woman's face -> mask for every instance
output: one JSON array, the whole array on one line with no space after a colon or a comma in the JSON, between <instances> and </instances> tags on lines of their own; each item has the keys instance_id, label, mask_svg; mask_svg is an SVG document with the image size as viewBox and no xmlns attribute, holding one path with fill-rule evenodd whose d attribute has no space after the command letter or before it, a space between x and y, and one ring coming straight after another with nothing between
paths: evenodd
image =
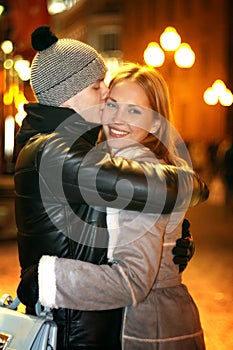
<instances>
[{"instance_id":1,"label":"woman's face","mask_svg":"<svg viewBox=\"0 0 233 350\"><path fill-rule=\"evenodd\" d=\"M138 142L138 143L142 142L151 130L154 125L155 121L148 98L143 89L137 83L125 80L118 83L111 89L109 97L104 108L102 120L104 132L109 145L113 148L121 148L133 143Z\"/></svg>"}]
</instances>

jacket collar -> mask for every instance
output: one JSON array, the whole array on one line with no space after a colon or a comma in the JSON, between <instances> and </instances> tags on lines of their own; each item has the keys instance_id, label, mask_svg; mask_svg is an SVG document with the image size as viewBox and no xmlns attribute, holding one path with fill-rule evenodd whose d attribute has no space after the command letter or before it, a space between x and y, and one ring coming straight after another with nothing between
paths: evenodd
<instances>
[{"instance_id":1,"label":"jacket collar","mask_svg":"<svg viewBox=\"0 0 233 350\"><path fill-rule=\"evenodd\" d=\"M16 140L18 144L23 144L30 138L35 135L39 133L43 133L44 134L53 132L62 122L72 115L76 114L77 119L81 122L85 122L83 118L71 109L67 108L42 105L38 103L31 103L23 105L27 115L23 121L22 125L18 132L16 136Z\"/></svg>"}]
</instances>

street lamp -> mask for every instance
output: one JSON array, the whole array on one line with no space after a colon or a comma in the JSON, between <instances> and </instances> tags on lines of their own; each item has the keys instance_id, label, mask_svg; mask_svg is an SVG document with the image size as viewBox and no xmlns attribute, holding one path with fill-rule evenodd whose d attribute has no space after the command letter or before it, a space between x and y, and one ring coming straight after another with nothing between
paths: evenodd
<instances>
[{"instance_id":1,"label":"street lamp","mask_svg":"<svg viewBox=\"0 0 233 350\"><path fill-rule=\"evenodd\" d=\"M144 52L144 59L147 65L155 67L159 67L162 66L165 60L165 52L174 52L174 59L177 66L181 68L189 68L193 66L195 62L195 53L191 48L189 44L181 42L181 38L177 31L174 27L168 26L160 36L160 45L155 42L150 42Z\"/></svg>"},{"instance_id":2,"label":"street lamp","mask_svg":"<svg viewBox=\"0 0 233 350\"><path fill-rule=\"evenodd\" d=\"M12 53L13 49L13 43L9 40L4 40L6 41L2 42L1 47L1 48L5 55Z\"/></svg>"},{"instance_id":3,"label":"street lamp","mask_svg":"<svg viewBox=\"0 0 233 350\"><path fill-rule=\"evenodd\" d=\"M191 68L193 65L195 61L195 55L189 44L185 43L181 43L175 52L174 57L175 62L178 67L183 68Z\"/></svg>"},{"instance_id":4,"label":"street lamp","mask_svg":"<svg viewBox=\"0 0 233 350\"><path fill-rule=\"evenodd\" d=\"M160 44L162 48L166 51L175 51L179 46L181 42L181 38L177 31L174 27L168 26L170 27L166 27L164 31L161 35L160 38Z\"/></svg>"},{"instance_id":5,"label":"street lamp","mask_svg":"<svg viewBox=\"0 0 233 350\"><path fill-rule=\"evenodd\" d=\"M203 94L203 98L206 104L211 105L215 105L219 102L222 106L230 106L233 102L233 95L231 91L227 88L225 84L221 79L217 79L212 85L212 86L207 88Z\"/></svg>"},{"instance_id":6,"label":"street lamp","mask_svg":"<svg viewBox=\"0 0 233 350\"><path fill-rule=\"evenodd\" d=\"M158 43L154 42L150 42L152 43L149 43L145 51L144 52L144 59L147 65L155 67L159 67L162 66L165 60L165 56L164 52L161 48Z\"/></svg>"}]
</instances>

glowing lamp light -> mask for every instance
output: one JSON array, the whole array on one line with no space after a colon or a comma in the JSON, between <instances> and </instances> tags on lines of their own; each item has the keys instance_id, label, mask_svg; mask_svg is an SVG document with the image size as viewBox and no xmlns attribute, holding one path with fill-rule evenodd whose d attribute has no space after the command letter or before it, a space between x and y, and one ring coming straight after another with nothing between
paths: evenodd
<instances>
[{"instance_id":1,"label":"glowing lamp light","mask_svg":"<svg viewBox=\"0 0 233 350\"><path fill-rule=\"evenodd\" d=\"M165 55L159 44L155 42L150 42L152 43L149 43L145 51L144 52L144 59L147 65L150 66L155 67L159 67L163 65L165 59Z\"/></svg>"},{"instance_id":2,"label":"glowing lamp light","mask_svg":"<svg viewBox=\"0 0 233 350\"><path fill-rule=\"evenodd\" d=\"M162 48L166 51L174 51L179 47L181 42L181 38L174 27L168 26L170 27L165 28L164 32L161 34L160 39L160 43Z\"/></svg>"},{"instance_id":3,"label":"glowing lamp light","mask_svg":"<svg viewBox=\"0 0 233 350\"><path fill-rule=\"evenodd\" d=\"M210 105L215 105L219 100L219 103L223 106L230 106L233 102L233 96L232 92L228 89L227 89L225 84L222 80L218 79L212 84L212 86L208 88L207 89L204 93L203 97L205 102Z\"/></svg>"},{"instance_id":4,"label":"glowing lamp light","mask_svg":"<svg viewBox=\"0 0 233 350\"><path fill-rule=\"evenodd\" d=\"M52 15L60 13L66 10L67 8L65 2L66 1L58 0L49 0L48 3L48 11L50 15Z\"/></svg>"},{"instance_id":5,"label":"glowing lamp light","mask_svg":"<svg viewBox=\"0 0 233 350\"><path fill-rule=\"evenodd\" d=\"M19 75L19 76L22 81L28 81L30 79L31 75L31 70L28 66L28 68L26 68L22 71L20 71L18 75Z\"/></svg>"},{"instance_id":6,"label":"glowing lamp light","mask_svg":"<svg viewBox=\"0 0 233 350\"><path fill-rule=\"evenodd\" d=\"M12 83L9 88L9 92L14 96L14 95L18 94L19 90L19 88L18 84L14 83Z\"/></svg>"},{"instance_id":7,"label":"glowing lamp light","mask_svg":"<svg viewBox=\"0 0 233 350\"><path fill-rule=\"evenodd\" d=\"M195 54L188 43L182 43L176 51L174 55L174 59L178 67L183 68L188 68L192 67L195 61Z\"/></svg>"},{"instance_id":8,"label":"glowing lamp light","mask_svg":"<svg viewBox=\"0 0 233 350\"><path fill-rule=\"evenodd\" d=\"M4 6L0 4L0 17L2 15L5 9L5 7Z\"/></svg>"},{"instance_id":9,"label":"glowing lamp light","mask_svg":"<svg viewBox=\"0 0 233 350\"><path fill-rule=\"evenodd\" d=\"M222 80L218 79L212 84L212 88L215 90L218 95L220 95L225 92L226 86L224 82Z\"/></svg>"},{"instance_id":10,"label":"glowing lamp light","mask_svg":"<svg viewBox=\"0 0 233 350\"><path fill-rule=\"evenodd\" d=\"M17 108L19 113L23 113L21 114L25 113L26 116L26 113L24 109L24 104L28 102L25 97L25 100L20 103L19 104Z\"/></svg>"},{"instance_id":11,"label":"glowing lamp light","mask_svg":"<svg viewBox=\"0 0 233 350\"><path fill-rule=\"evenodd\" d=\"M4 69L9 70L14 66L14 61L11 59L6 59L3 64Z\"/></svg>"},{"instance_id":12,"label":"glowing lamp light","mask_svg":"<svg viewBox=\"0 0 233 350\"><path fill-rule=\"evenodd\" d=\"M13 92L8 91L4 93L3 97L3 101L4 105L11 105L13 103L13 99L14 97L12 93Z\"/></svg>"},{"instance_id":13,"label":"glowing lamp light","mask_svg":"<svg viewBox=\"0 0 233 350\"><path fill-rule=\"evenodd\" d=\"M230 90L229 89L225 89L224 93L222 93L219 97L219 103L220 101L221 105L226 106L231 106L231 105L233 102L233 96Z\"/></svg>"},{"instance_id":14,"label":"glowing lamp light","mask_svg":"<svg viewBox=\"0 0 233 350\"><path fill-rule=\"evenodd\" d=\"M211 105L216 105L218 102L218 96L217 94L212 87L209 87L204 93L203 97L206 104Z\"/></svg>"},{"instance_id":15,"label":"glowing lamp light","mask_svg":"<svg viewBox=\"0 0 233 350\"><path fill-rule=\"evenodd\" d=\"M26 81L30 79L31 72L30 63L28 60L19 59L15 61L14 67L18 74L21 80Z\"/></svg>"},{"instance_id":16,"label":"glowing lamp light","mask_svg":"<svg viewBox=\"0 0 233 350\"><path fill-rule=\"evenodd\" d=\"M5 129L4 148L4 153L6 158L11 157L13 156L14 146L14 138L15 124L14 117L10 115L8 115L5 120Z\"/></svg>"},{"instance_id":17,"label":"glowing lamp light","mask_svg":"<svg viewBox=\"0 0 233 350\"><path fill-rule=\"evenodd\" d=\"M15 122L20 126L21 126L23 121L26 116L26 113L24 113L18 112L17 114L16 112L15 118Z\"/></svg>"},{"instance_id":18,"label":"glowing lamp light","mask_svg":"<svg viewBox=\"0 0 233 350\"><path fill-rule=\"evenodd\" d=\"M23 92L21 91L16 95L14 96L14 100L15 106L18 110L19 109L19 105L21 105L21 103L26 103L27 101L26 97L25 97Z\"/></svg>"},{"instance_id":19,"label":"glowing lamp light","mask_svg":"<svg viewBox=\"0 0 233 350\"><path fill-rule=\"evenodd\" d=\"M25 100L20 102L17 107L18 111L15 116L15 121L20 127L22 124L23 119L27 116L25 115L27 115L24 109L24 105L27 101L26 98Z\"/></svg>"},{"instance_id":20,"label":"glowing lamp light","mask_svg":"<svg viewBox=\"0 0 233 350\"><path fill-rule=\"evenodd\" d=\"M13 50L13 45L11 41L9 40L4 40L6 41L2 42L1 47L2 51L6 54L10 54Z\"/></svg>"},{"instance_id":21,"label":"glowing lamp light","mask_svg":"<svg viewBox=\"0 0 233 350\"><path fill-rule=\"evenodd\" d=\"M19 59L20 60L16 60L14 64L14 65L15 70L19 73L20 71L26 69L24 68L29 68L30 64L31 63L27 60Z\"/></svg>"}]
</instances>

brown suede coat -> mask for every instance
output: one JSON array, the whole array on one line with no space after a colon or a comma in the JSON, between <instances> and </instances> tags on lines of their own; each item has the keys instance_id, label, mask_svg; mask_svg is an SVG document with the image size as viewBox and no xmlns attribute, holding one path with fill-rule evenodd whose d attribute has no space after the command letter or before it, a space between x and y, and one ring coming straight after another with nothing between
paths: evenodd
<instances>
[{"instance_id":1,"label":"brown suede coat","mask_svg":"<svg viewBox=\"0 0 233 350\"><path fill-rule=\"evenodd\" d=\"M181 224L184 213L176 212L169 215L148 214L114 209L110 209L107 213L108 228L110 236L109 257L112 263L112 267L105 265L97 266L83 262L51 257L42 258L39 269L40 279L40 299L42 304L52 307L64 307L87 310L103 310L124 307L121 336L122 350L204 350L205 348L198 310L186 287L182 283L178 268L173 262L172 248L181 233ZM145 149L137 150L133 148L130 152L121 153L121 156L130 157L137 155L141 157L146 156ZM48 287L46 279L52 289L52 297L48 299Z\"/></svg>"}]
</instances>

